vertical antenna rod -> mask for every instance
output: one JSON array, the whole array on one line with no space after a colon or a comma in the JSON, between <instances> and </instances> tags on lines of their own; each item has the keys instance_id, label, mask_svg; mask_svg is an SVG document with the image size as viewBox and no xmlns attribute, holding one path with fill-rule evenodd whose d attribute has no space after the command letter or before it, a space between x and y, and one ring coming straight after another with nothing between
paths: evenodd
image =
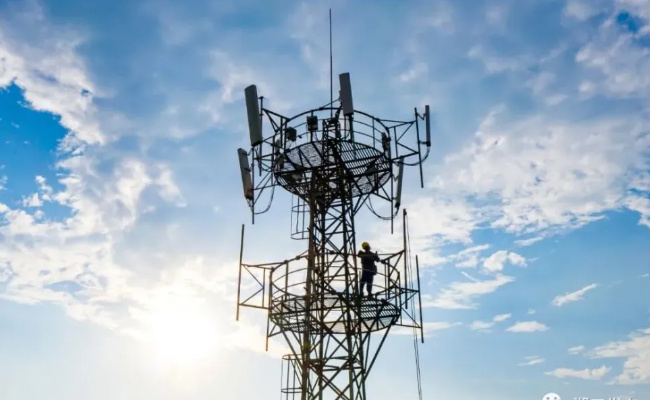
<instances>
[{"instance_id":1,"label":"vertical antenna rod","mask_svg":"<svg viewBox=\"0 0 650 400\"><path fill-rule=\"evenodd\" d=\"M332 37L332 13L330 8L329 11L329 28L330 62L330 107L333 107L333 72ZM333 115L333 111L331 108L331 118Z\"/></svg>"}]
</instances>

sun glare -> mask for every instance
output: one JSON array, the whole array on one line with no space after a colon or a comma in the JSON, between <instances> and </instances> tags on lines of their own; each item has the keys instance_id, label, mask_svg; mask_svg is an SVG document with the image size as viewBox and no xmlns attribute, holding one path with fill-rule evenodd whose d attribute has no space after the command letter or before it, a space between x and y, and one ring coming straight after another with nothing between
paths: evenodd
<instances>
[{"instance_id":1,"label":"sun glare","mask_svg":"<svg viewBox=\"0 0 650 400\"><path fill-rule=\"evenodd\" d=\"M188 302L178 301L166 301L152 312L150 323L150 343L155 354L157 364L161 367L179 367L190 366L200 361L209 359L214 353L218 339L215 319L204 309Z\"/></svg>"}]
</instances>

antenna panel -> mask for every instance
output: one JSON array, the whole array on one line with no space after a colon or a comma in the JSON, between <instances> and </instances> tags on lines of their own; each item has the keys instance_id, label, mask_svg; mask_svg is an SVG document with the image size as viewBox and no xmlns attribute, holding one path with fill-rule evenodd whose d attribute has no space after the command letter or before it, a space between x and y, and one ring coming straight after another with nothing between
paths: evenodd
<instances>
[{"instance_id":1,"label":"antenna panel","mask_svg":"<svg viewBox=\"0 0 650 400\"><path fill-rule=\"evenodd\" d=\"M248 160L248 156L246 151L240 148L238 151L238 155L240 167L244 197L249 200L254 200L253 189L251 171Z\"/></svg>"},{"instance_id":2,"label":"antenna panel","mask_svg":"<svg viewBox=\"0 0 650 400\"><path fill-rule=\"evenodd\" d=\"M251 146L255 146L263 142L261 120L258 100L257 89L255 85L249 85L245 90L245 98L248 117L249 132L250 136Z\"/></svg>"},{"instance_id":3,"label":"antenna panel","mask_svg":"<svg viewBox=\"0 0 650 400\"><path fill-rule=\"evenodd\" d=\"M350 73L343 73L339 75L340 85L340 99L343 112L344 116L349 116L354 113L350 77Z\"/></svg>"},{"instance_id":4,"label":"antenna panel","mask_svg":"<svg viewBox=\"0 0 650 400\"><path fill-rule=\"evenodd\" d=\"M425 105L425 115L426 143L427 147L431 147L431 142L430 121L430 110L429 105Z\"/></svg>"},{"instance_id":5,"label":"antenna panel","mask_svg":"<svg viewBox=\"0 0 650 400\"><path fill-rule=\"evenodd\" d=\"M395 199L395 208L398 210L401 204L401 196L403 180L404 164L404 159L400 157L397 179L397 187Z\"/></svg>"}]
</instances>

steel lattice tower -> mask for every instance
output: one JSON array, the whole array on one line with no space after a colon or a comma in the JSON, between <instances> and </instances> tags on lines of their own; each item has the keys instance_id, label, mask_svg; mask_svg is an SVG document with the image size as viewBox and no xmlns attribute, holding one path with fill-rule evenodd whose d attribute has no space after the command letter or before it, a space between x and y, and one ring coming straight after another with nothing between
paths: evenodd
<instances>
[{"instance_id":1,"label":"steel lattice tower","mask_svg":"<svg viewBox=\"0 0 650 400\"><path fill-rule=\"evenodd\" d=\"M268 210L275 189L279 186L292 194L292 239L307 240L307 251L289 260L255 265L242 263L244 236L243 225L237 301L237 320L241 306L267 310L267 349L270 336L282 335L292 352L283 357L282 398L296 400L327 399L366 400L366 379L391 328L395 326L418 328L422 339L422 320L418 264L412 265L408 247L407 216L403 210L403 249L399 252L382 254L374 284L374 298L360 297L355 232L355 216L365 206L381 218L372 201L390 204L389 214L382 218L392 220L398 215L404 166L420 166L420 179L422 183L422 161L427 157L430 145L429 106L421 116L415 108L413 120L407 121L384 120L353 108L349 74L340 74L340 98L326 105L289 118L265 108L254 84L245 90L251 141L251 151L238 150L245 196L254 216ZM265 137L262 132L263 120L270 125L272 132ZM425 121L425 140L420 140L420 121ZM269 203L259 211L259 202ZM426 154L422 154L421 147L426 145Z\"/></svg>"}]
</instances>

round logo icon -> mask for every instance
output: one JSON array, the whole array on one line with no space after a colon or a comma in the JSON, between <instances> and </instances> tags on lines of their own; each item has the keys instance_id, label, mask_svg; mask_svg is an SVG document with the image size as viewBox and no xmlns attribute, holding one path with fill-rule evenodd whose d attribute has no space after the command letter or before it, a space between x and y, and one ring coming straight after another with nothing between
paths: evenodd
<instances>
[{"instance_id":1,"label":"round logo icon","mask_svg":"<svg viewBox=\"0 0 650 400\"><path fill-rule=\"evenodd\" d=\"M552 393L550 393L545 394L542 398L542 400L561 400L561 398L558 394L550 392Z\"/></svg>"}]
</instances>

